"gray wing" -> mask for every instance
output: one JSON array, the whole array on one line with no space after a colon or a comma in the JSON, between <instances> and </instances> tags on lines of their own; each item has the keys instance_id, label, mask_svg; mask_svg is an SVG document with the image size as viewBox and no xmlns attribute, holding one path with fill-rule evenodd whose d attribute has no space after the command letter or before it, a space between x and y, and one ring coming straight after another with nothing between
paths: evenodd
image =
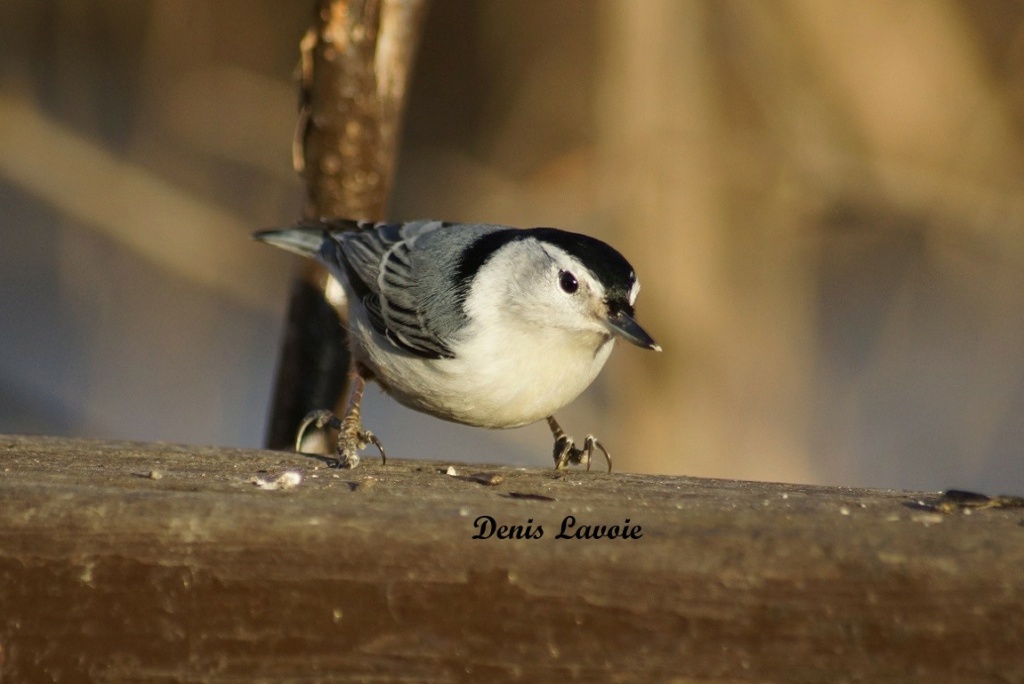
<instances>
[{"instance_id":1,"label":"gray wing","mask_svg":"<svg viewBox=\"0 0 1024 684\"><path fill-rule=\"evenodd\" d=\"M459 260L465 248L483 234L501 228L497 226L456 224L431 221L419 221L401 224L360 224L360 230L329 233L353 290L363 303L373 327L400 349L423 358L454 358L453 346L467 321L463 308L464 293L459 291L456 280Z\"/></svg>"}]
</instances>

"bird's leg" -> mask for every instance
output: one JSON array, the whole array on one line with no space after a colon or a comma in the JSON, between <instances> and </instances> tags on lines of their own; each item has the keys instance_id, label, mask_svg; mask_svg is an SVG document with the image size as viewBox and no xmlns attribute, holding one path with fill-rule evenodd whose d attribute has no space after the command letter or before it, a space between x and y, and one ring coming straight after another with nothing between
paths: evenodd
<instances>
[{"instance_id":1,"label":"bird's leg","mask_svg":"<svg viewBox=\"0 0 1024 684\"><path fill-rule=\"evenodd\" d=\"M348 408L345 417L342 421L339 435L338 452L339 460L337 466L345 468L354 468L359 464L359 457L357 452L372 444L377 448L381 455L382 464L386 464L386 454L378 438L371 432L362 428L361 419L361 404L366 385L366 380L358 368L353 374L353 387Z\"/></svg>"},{"instance_id":2,"label":"bird's leg","mask_svg":"<svg viewBox=\"0 0 1024 684\"><path fill-rule=\"evenodd\" d=\"M353 388L344 418L340 419L330 411L324 410L315 411L307 415L300 426L297 437L296 450L299 451L305 432L311 425L317 429L329 427L339 432L336 467L349 469L357 467L361 459L357 452L372 444L379 450L383 464L386 464L386 454L378 438L371 432L362 428L361 419L361 404L366 384L363 373L358 368L352 373Z\"/></svg>"},{"instance_id":3,"label":"bird's leg","mask_svg":"<svg viewBox=\"0 0 1024 684\"><path fill-rule=\"evenodd\" d=\"M597 448L603 452L608 468L609 473L612 469L612 461L609 453L602 443L592 435L587 436L582 449L578 448L572 439L567 435L553 416L548 416L547 421L555 440L553 453L556 470L566 469L570 465L579 465L584 464L589 472L591 465L591 458Z\"/></svg>"}]
</instances>

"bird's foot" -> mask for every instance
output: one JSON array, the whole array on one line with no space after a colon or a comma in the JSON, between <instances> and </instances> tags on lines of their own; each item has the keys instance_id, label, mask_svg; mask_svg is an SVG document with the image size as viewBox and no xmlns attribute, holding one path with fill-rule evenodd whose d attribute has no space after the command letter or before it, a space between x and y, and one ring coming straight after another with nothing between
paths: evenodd
<instances>
[{"instance_id":1,"label":"bird's foot","mask_svg":"<svg viewBox=\"0 0 1024 684\"><path fill-rule=\"evenodd\" d=\"M339 436L338 449L338 461L335 467L350 469L358 466L360 459L358 452L364 449L371 444L379 451L382 461L382 465L386 465L386 454L380 441L371 431L363 429L361 423L358 412L350 412L343 421Z\"/></svg>"},{"instance_id":2,"label":"bird's foot","mask_svg":"<svg viewBox=\"0 0 1024 684\"><path fill-rule=\"evenodd\" d=\"M612 461L608 451L599 440L592 435L586 437L583 448L577 447L573 439L567 435L553 417L549 417L548 422L555 439L553 454L556 470L563 470L572 465L585 465L588 472L591 467L592 457L596 450L600 449L604 456L608 467L608 472L612 472Z\"/></svg>"},{"instance_id":3,"label":"bird's foot","mask_svg":"<svg viewBox=\"0 0 1024 684\"><path fill-rule=\"evenodd\" d=\"M604 456L608 467L608 473L612 470L611 458L603 444L592 435L588 435L585 439L583 449L577 447L572 439L567 436L556 439L554 449L555 468L559 470L565 469L571 465L585 465L588 472L591 467L592 457L596 450L600 449Z\"/></svg>"},{"instance_id":4,"label":"bird's foot","mask_svg":"<svg viewBox=\"0 0 1024 684\"><path fill-rule=\"evenodd\" d=\"M382 464L386 464L386 454L380 441L372 432L362 429L359 411L351 411L342 420L328 410L318 410L307 415L300 426L296 443L296 450L299 451L306 431L311 428L318 429L329 428L338 431L337 458L333 467L348 469L356 468L360 462L359 452L371 444L375 446L381 454Z\"/></svg>"}]
</instances>

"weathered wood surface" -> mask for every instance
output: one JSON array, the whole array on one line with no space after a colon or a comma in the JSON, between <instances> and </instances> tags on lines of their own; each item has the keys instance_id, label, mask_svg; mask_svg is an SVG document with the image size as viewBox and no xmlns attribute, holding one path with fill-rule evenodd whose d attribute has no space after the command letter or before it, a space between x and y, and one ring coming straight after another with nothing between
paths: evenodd
<instances>
[{"instance_id":1,"label":"weathered wood surface","mask_svg":"<svg viewBox=\"0 0 1024 684\"><path fill-rule=\"evenodd\" d=\"M369 460L356 471L335 471L312 458L276 452L0 436L0 681L195 682L431 681L934 682L1024 682L1024 514L1010 509L938 514L914 503L928 495L683 478L456 465L458 476L443 474L448 464L392 459L385 468ZM566 514L585 524L639 524L641 539L556 540ZM475 540L474 520L484 514L504 524L543 526L541 539ZM294 489L269 491L252 484L253 478L272 479L290 469L304 476Z\"/></svg>"}]
</instances>

